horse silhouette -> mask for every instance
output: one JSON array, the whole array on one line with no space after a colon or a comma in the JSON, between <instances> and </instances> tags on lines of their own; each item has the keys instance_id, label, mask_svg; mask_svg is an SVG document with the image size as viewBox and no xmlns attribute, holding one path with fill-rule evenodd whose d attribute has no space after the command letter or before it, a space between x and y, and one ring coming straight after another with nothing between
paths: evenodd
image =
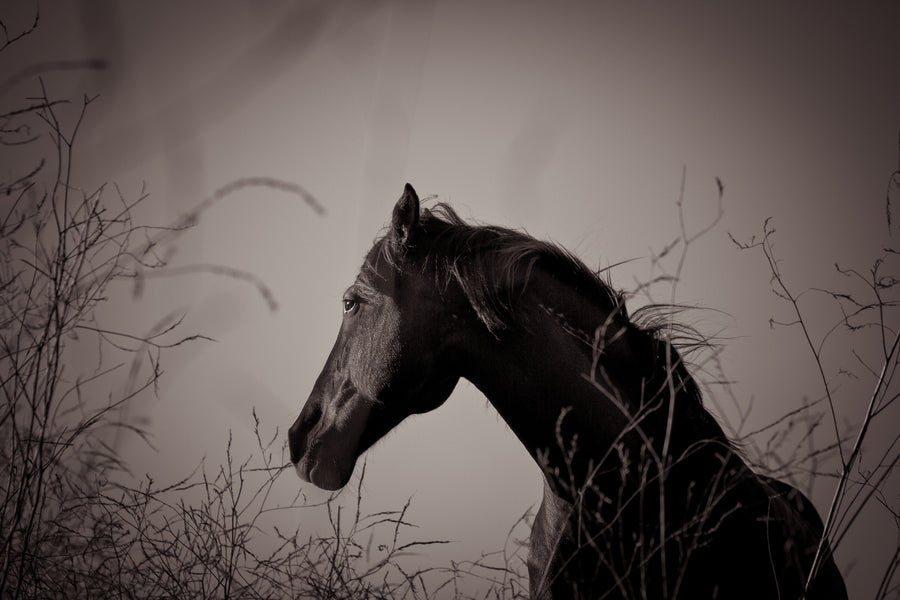
<instances>
[{"instance_id":1,"label":"horse silhouette","mask_svg":"<svg viewBox=\"0 0 900 600\"><path fill-rule=\"evenodd\" d=\"M826 544L816 574L809 573L824 526L809 499L788 484L754 473L701 402L701 393L678 351L651 319L628 317L622 297L567 250L506 228L468 225L446 204L422 210L416 193L408 183L394 208L388 232L369 250L358 276L343 296L343 321L333 349L289 435L290 456L300 478L330 491L347 484L359 456L407 416L436 409L447 399L461 376L481 390L542 469L544 494L532 528L528 566L532 598L847 598L845 585Z\"/></svg>"}]
</instances>

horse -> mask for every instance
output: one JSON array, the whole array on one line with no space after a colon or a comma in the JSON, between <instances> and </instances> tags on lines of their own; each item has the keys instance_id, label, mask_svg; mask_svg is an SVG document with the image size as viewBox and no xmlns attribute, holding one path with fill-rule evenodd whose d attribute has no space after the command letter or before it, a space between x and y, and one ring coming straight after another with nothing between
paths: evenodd
<instances>
[{"instance_id":1,"label":"horse","mask_svg":"<svg viewBox=\"0 0 900 600\"><path fill-rule=\"evenodd\" d=\"M388 231L373 243L356 278L342 297L343 318L336 342L288 436L290 458L300 478L326 490L339 490L349 481L359 456L408 416L437 409L463 377L481 391L531 455L543 474L543 498L532 525L527 563L531 598L778 598L847 599L846 587L826 541L813 561L824 533L822 522L810 500L787 483L755 473L702 402L700 389L658 318L625 310L624 297L568 250L515 230L467 223L446 203L424 209L409 183L394 206Z\"/></svg>"}]
</instances>

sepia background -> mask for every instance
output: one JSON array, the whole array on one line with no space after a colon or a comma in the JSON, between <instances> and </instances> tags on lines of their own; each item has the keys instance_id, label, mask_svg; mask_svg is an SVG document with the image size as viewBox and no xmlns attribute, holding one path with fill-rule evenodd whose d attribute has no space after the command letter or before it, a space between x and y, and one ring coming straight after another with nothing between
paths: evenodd
<instances>
[{"instance_id":1,"label":"sepia background","mask_svg":"<svg viewBox=\"0 0 900 600\"><path fill-rule=\"evenodd\" d=\"M450 202L465 218L519 228L572 249L592 267L608 267L613 284L628 291L675 266L650 260L680 235L677 201L682 193L687 232L699 231L717 217L718 179L724 184L723 215L718 225L690 246L675 301L705 308L687 313L686 321L721 342L721 354L700 366L712 410L738 433L751 432L824 393L816 366L799 328L770 326L770 319L792 321L789 307L772 293L769 269L761 252L740 250L732 240L759 239L770 216L783 275L795 291L840 288L848 283L834 264L866 271L890 242L885 191L900 159L900 7L894 3L832 3L812 9L799 3L757 2L743 6L717 4L453 2L123 2L45 0L40 3L40 28L0 64L0 74L23 62L97 58L108 62L105 70L64 69L44 79L51 95L94 96L80 133L75 179L86 189L115 183L125 198L150 193L139 218L168 225L230 180L266 175L298 183L326 210L321 216L298 198L270 189L250 189L228 196L203 213L196 228L179 239L174 265L221 265L255 274L278 301L273 311L252 284L204 272L152 280L136 299L123 287L122 301L102 316L110 326L144 332L165 313L185 312L183 331L214 337L164 353L162 387L130 410L152 431L152 448L139 438L115 440L135 474L174 479L188 475L200 459L220 460L231 429L236 448L254 448L252 408L265 426L287 434L332 346L341 318L341 297L407 181L424 197ZM422 538L455 541L427 551L425 561L460 560L499 548L517 517L540 501L540 472L477 390L464 381L441 410L406 421L368 453L364 493L370 510L396 509L412 496L409 518ZM878 504L836 555L854 597L870 596L884 567L878 560L897 546L897 530L888 509ZM837 333L822 356L831 378L843 370L854 373L841 381L840 427L858 424L874 381ZM838 303L812 290L801 297L817 341L842 317ZM834 485L826 472L811 490L818 509L825 513ZM657 285L631 304L670 300L671 286ZM304 485L310 499L326 496L292 476L280 481L284 491ZM823 423L814 440L825 446L835 434ZM15 93L37 94L36 81L28 80ZM851 347L869 359L863 337ZM897 489L884 491L896 507ZM322 524L310 514L310 530Z\"/></svg>"}]
</instances>

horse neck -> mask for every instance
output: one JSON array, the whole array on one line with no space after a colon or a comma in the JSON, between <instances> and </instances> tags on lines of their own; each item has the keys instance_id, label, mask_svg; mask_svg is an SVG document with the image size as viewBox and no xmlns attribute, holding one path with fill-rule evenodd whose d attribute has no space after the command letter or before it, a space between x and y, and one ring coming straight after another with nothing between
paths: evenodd
<instances>
[{"instance_id":1,"label":"horse neck","mask_svg":"<svg viewBox=\"0 0 900 600\"><path fill-rule=\"evenodd\" d=\"M577 445L576 471L586 471L591 460L596 465L599 457L607 456L630 422L621 407L630 403L620 390L611 388L600 391L590 376L595 365L593 337L596 329L609 316L591 302L548 274L536 269L516 305L523 313L518 320L521 324L494 337L482 328L472 337L463 352L461 375L478 387L542 468L569 470L572 466L567 454L574 439ZM613 337L615 328L608 327L606 332Z\"/></svg>"},{"instance_id":2,"label":"horse neck","mask_svg":"<svg viewBox=\"0 0 900 600\"><path fill-rule=\"evenodd\" d=\"M582 482L591 476L593 484L605 485L594 477L597 472L607 473L609 487L622 484L618 470L625 456L638 457L651 446L657 454L667 452L677 457L703 440L725 441L723 431L701 405L693 383L676 352L652 334L632 326L622 314L613 314L538 268L533 274L517 305L523 313L520 326L500 334L499 339L484 333L472 337L461 374L480 389L542 468L565 473ZM678 409L669 413L670 404Z\"/></svg>"}]
</instances>

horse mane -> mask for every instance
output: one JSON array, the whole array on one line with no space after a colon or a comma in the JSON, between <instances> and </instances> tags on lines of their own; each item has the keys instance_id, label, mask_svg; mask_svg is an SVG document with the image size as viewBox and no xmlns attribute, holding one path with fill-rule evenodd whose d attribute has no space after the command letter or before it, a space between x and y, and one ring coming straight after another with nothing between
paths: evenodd
<instances>
[{"instance_id":1,"label":"horse mane","mask_svg":"<svg viewBox=\"0 0 900 600\"><path fill-rule=\"evenodd\" d=\"M538 264L573 289L607 312L624 311L624 297L607 285L573 253L553 243L535 239L523 231L490 225L473 225L466 222L447 204L439 203L432 208L423 210L421 222L422 231L429 239L428 257L442 262L436 272L455 279L471 303L478 317L494 335L517 324L516 300L524 291L534 267Z\"/></svg>"}]
</instances>

